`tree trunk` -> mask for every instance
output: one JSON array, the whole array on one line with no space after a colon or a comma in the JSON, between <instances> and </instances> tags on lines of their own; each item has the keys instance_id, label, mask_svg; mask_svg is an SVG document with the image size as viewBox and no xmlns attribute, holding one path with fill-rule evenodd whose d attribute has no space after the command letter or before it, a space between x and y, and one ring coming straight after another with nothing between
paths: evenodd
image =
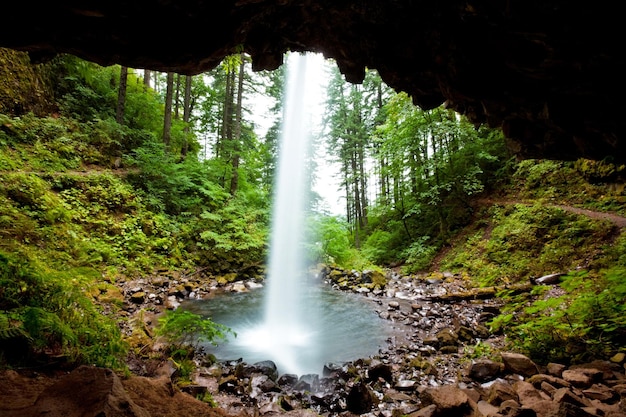
<instances>
[{"instance_id":1,"label":"tree trunk","mask_svg":"<svg viewBox=\"0 0 626 417\"><path fill-rule=\"evenodd\" d=\"M234 196L237 191L239 183L239 167L241 146L242 124L243 90L245 70L245 58L243 54L241 54L241 61L239 71L236 106L235 111L235 122L232 164L232 171L230 189L230 194Z\"/></svg>"},{"instance_id":2,"label":"tree trunk","mask_svg":"<svg viewBox=\"0 0 626 417\"><path fill-rule=\"evenodd\" d=\"M172 112L173 87L174 81L174 73L168 71L167 76L167 85L165 101L164 125L163 130L163 141L165 145L167 150L169 150L171 139Z\"/></svg>"},{"instance_id":3,"label":"tree trunk","mask_svg":"<svg viewBox=\"0 0 626 417\"><path fill-rule=\"evenodd\" d=\"M360 187L360 182L358 173L357 160L356 150L353 150L351 157L351 167L353 182L354 207L355 217L354 221L355 233L355 246L357 249L360 248L360 244L359 231L363 226L363 218L361 198Z\"/></svg>"},{"instance_id":4,"label":"tree trunk","mask_svg":"<svg viewBox=\"0 0 626 417\"><path fill-rule=\"evenodd\" d=\"M122 65L120 72L120 78L118 92L118 96L116 112L116 120L120 125L124 125L124 119L126 96L127 87L128 71L128 67Z\"/></svg>"},{"instance_id":5,"label":"tree trunk","mask_svg":"<svg viewBox=\"0 0 626 417\"><path fill-rule=\"evenodd\" d=\"M358 155L359 175L360 183L361 199L362 227L366 227L368 221L367 217L368 213L367 190L367 179L365 173L365 164L364 149L363 142L360 142L358 146Z\"/></svg>"},{"instance_id":6,"label":"tree trunk","mask_svg":"<svg viewBox=\"0 0 626 417\"><path fill-rule=\"evenodd\" d=\"M235 73L232 69L228 69L226 76L225 93L223 107L222 130L222 135L218 152L221 158L224 162L224 169L219 183L224 187L226 186L227 166L231 161L232 154L233 126L233 113L235 89L234 85L235 81Z\"/></svg>"},{"instance_id":7,"label":"tree trunk","mask_svg":"<svg viewBox=\"0 0 626 417\"><path fill-rule=\"evenodd\" d=\"M343 159L343 165L344 163L343 172L344 177L343 181L345 185L346 201L346 219L348 224L352 224L352 209L351 200L350 185L349 176L348 161L345 159Z\"/></svg>"},{"instance_id":8,"label":"tree trunk","mask_svg":"<svg viewBox=\"0 0 626 417\"><path fill-rule=\"evenodd\" d=\"M180 92L181 78L180 74L176 74L176 85L174 103L174 119L177 120L179 119L180 96Z\"/></svg>"},{"instance_id":9,"label":"tree trunk","mask_svg":"<svg viewBox=\"0 0 626 417\"><path fill-rule=\"evenodd\" d=\"M144 72L143 81L146 92L150 87L150 83L151 71L147 69L144 69Z\"/></svg>"},{"instance_id":10,"label":"tree trunk","mask_svg":"<svg viewBox=\"0 0 626 417\"><path fill-rule=\"evenodd\" d=\"M186 157L188 150L188 137L190 129L191 101L191 96L192 76L186 76L185 79L184 104L184 110L183 117L184 127L183 144L181 150L181 156L183 159Z\"/></svg>"}]
</instances>

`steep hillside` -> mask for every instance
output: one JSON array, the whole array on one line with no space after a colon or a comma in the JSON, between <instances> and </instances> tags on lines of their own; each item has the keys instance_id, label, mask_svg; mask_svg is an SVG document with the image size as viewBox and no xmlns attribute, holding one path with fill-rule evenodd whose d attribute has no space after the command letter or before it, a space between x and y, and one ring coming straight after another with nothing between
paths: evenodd
<instances>
[{"instance_id":1,"label":"steep hillside","mask_svg":"<svg viewBox=\"0 0 626 417\"><path fill-rule=\"evenodd\" d=\"M56 62L38 72L17 54L8 57L12 67L0 66L9 75L2 81L25 89L9 89L0 98L5 114L0 113L0 297L0 365L5 366L54 361L72 365L87 363L123 369L130 346L119 328L126 321L125 302L118 284L157 271L172 271L181 274L202 272L197 276L227 275L232 279L259 275L264 254L267 217L263 203L248 204L245 193L235 198L213 181L214 173L206 163L191 157L184 159L167 153L156 132L148 130L162 106L151 93L136 83L128 94L129 108L135 105L142 108L141 118L130 122L134 127L120 125L112 119L109 104L114 103L115 94L98 92L98 88L111 89L110 80L115 78L115 68L101 69L70 60ZM41 72L58 79L53 92L39 82ZM43 106L54 98L55 106Z\"/></svg>"}]
</instances>

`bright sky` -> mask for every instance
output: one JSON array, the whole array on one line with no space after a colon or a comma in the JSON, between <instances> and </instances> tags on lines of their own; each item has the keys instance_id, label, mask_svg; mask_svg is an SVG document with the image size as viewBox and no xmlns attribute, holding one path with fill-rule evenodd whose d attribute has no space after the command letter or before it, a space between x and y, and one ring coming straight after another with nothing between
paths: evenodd
<instances>
[{"instance_id":1,"label":"bright sky","mask_svg":"<svg viewBox=\"0 0 626 417\"><path fill-rule=\"evenodd\" d=\"M321 206L328 211L330 215L343 215L345 210L339 190L338 169L337 165L330 162L331 158L328 154L325 144L324 138L322 138L316 161L318 165L317 180L312 189L319 194L325 202ZM312 103L311 110L311 120L317 125L313 127L316 133L320 132L326 97L326 93L329 76L329 66L334 64L330 61L325 60L322 54L310 54L307 64L307 75L311 80Z\"/></svg>"},{"instance_id":2,"label":"bright sky","mask_svg":"<svg viewBox=\"0 0 626 417\"><path fill-rule=\"evenodd\" d=\"M326 96L326 86L329 77L328 70L329 66L334 65L331 61L327 61L321 54L309 53L307 61L307 77L308 81L307 97L310 101L308 105L313 126L315 132L320 132ZM318 169L316 173L317 180L313 188L325 202L321 206L332 215L344 215L344 204L339 191L338 170L337 166L329 162L330 158L325 147L322 149L318 149L316 161L318 165ZM257 127L257 134L262 137L273 122L267 111L270 105L269 100L255 99L250 104Z\"/></svg>"}]
</instances>

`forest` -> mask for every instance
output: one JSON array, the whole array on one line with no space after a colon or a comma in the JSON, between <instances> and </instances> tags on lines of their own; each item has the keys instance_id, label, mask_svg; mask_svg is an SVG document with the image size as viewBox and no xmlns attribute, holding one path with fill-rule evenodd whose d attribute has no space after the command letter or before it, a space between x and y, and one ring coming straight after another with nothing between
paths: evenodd
<instances>
[{"instance_id":1,"label":"forest","mask_svg":"<svg viewBox=\"0 0 626 417\"><path fill-rule=\"evenodd\" d=\"M130 355L142 356L149 341L129 330L120 283L159 271L216 277L224 282L263 278L267 253L276 162L284 96L284 66L273 72L253 72L246 54L233 54L212 71L192 77L116 66L104 67L65 54L43 64L32 65L26 54L0 49L0 367L6 368L60 361L73 365L91 364L123 371ZM626 222L625 166L610 161L517 160L499 129L474 125L444 106L426 112L413 104L410 96L387 87L374 70L368 71L363 84L349 84L329 61L322 121L313 141L318 150L306 164L311 187L306 223L312 239L306 246L307 261L349 271L394 271L418 281L449 271L471 288L494 288L506 307L489 322L490 330L505 335L507 347L544 363L550 361L574 362L609 357L625 350L626 326ZM172 315L156 332L177 341L192 329L211 340L228 331L217 323ZM321 196L313 191L321 165L335 165L343 213L330 213ZM522 294L509 290L511 284L531 282L549 274L561 274L562 294L548 298L546 286L537 285ZM261 126L252 104L261 100L267 104Z\"/></svg>"}]
</instances>

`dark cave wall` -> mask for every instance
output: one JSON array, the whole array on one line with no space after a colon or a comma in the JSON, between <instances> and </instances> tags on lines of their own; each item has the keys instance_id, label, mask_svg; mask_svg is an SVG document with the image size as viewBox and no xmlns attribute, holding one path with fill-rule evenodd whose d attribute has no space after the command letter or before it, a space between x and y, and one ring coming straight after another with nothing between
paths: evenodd
<instances>
[{"instance_id":1,"label":"dark cave wall","mask_svg":"<svg viewBox=\"0 0 626 417\"><path fill-rule=\"evenodd\" d=\"M46 3L25 0L4 6L3 17L14 25L0 25L0 46L29 51L34 60L46 59L58 52L70 53L105 65L117 63L132 67L195 74L216 66L223 58L241 47L253 57L254 69L273 69L281 65L284 51L315 51L335 60L348 81L360 83L366 67L376 69L389 86L411 95L415 103L426 109L445 104L480 124L502 127L514 151L520 156L565 159L582 157L626 161L624 102L621 97L626 67L622 43L624 36L618 3L600 1L583 3L567 1L429 1L247 0L179 1L117 0L85 2L61 0Z\"/></svg>"}]
</instances>

